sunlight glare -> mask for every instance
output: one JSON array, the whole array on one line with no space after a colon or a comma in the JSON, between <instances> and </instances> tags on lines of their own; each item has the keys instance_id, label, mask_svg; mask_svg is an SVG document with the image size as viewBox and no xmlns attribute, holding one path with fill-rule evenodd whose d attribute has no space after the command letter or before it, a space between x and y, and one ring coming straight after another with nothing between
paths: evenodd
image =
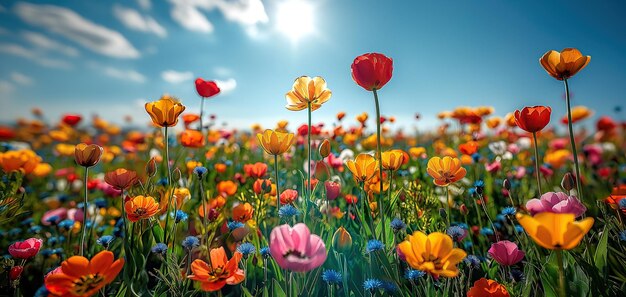
<instances>
[{"instance_id":1,"label":"sunlight glare","mask_svg":"<svg viewBox=\"0 0 626 297\"><path fill-rule=\"evenodd\" d=\"M303 0L287 0L278 6L276 26L278 30L284 34L294 42L305 36L314 32L313 17L313 7L310 3Z\"/></svg>"}]
</instances>

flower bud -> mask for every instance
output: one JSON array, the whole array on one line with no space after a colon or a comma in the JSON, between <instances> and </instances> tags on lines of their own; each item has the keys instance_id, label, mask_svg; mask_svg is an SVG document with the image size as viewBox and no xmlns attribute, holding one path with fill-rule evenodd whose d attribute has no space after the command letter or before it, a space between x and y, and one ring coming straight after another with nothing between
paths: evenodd
<instances>
[{"instance_id":1,"label":"flower bud","mask_svg":"<svg viewBox=\"0 0 626 297\"><path fill-rule=\"evenodd\" d=\"M335 250L342 253L348 252L352 247L352 238L350 234L345 228L341 227L339 227L334 234L332 240L332 244Z\"/></svg>"},{"instance_id":2,"label":"flower bud","mask_svg":"<svg viewBox=\"0 0 626 297\"><path fill-rule=\"evenodd\" d=\"M508 191L510 191L511 187L511 184L509 180L508 179L504 179L503 183L503 187Z\"/></svg>"},{"instance_id":3,"label":"flower bud","mask_svg":"<svg viewBox=\"0 0 626 297\"><path fill-rule=\"evenodd\" d=\"M326 192L327 199L330 200L334 200L340 195L341 189L341 185L338 183L331 181L326 181L324 184Z\"/></svg>"},{"instance_id":4,"label":"flower bud","mask_svg":"<svg viewBox=\"0 0 626 297\"><path fill-rule=\"evenodd\" d=\"M10 271L9 273L9 277L11 281L14 281L20 278L21 274L23 271L23 266L13 266Z\"/></svg>"},{"instance_id":5,"label":"flower bud","mask_svg":"<svg viewBox=\"0 0 626 297\"><path fill-rule=\"evenodd\" d=\"M567 172L563 177L561 183L561 187L567 191L569 192L570 191L575 188L575 183L574 178L571 173Z\"/></svg>"},{"instance_id":6,"label":"flower bud","mask_svg":"<svg viewBox=\"0 0 626 297\"><path fill-rule=\"evenodd\" d=\"M78 165L85 167L91 167L95 165L99 162L101 157L103 153L103 148L97 145L93 144L87 145L89 144L81 143L75 146L75 160Z\"/></svg>"},{"instance_id":7,"label":"flower bud","mask_svg":"<svg viewBox=\"0 0 626 297\"><path fill-rule=\"evenodd\" d=\"M461 214L465 216L468 215L469 211L466 205L464 204L463 203L460 207L460 210Z\"/></svg>"},{"instance_id":8,"label":"flower bud","mask_svg":"<svg viewBox=\"0 0 626 297\"><path fill-rule=\"evenodd\" d=\"M156 175L157 171L157 169L155 157L153 157L146 163L145 170L146 174L150 177L152 177Z\"/></svg>"},{"instance_id":9,"label":"flower bud","mask_svg":"<svg viewBox=\"0 0 626 297\"><path fill-rule=\"evenodd\" d=\"M174 183L178 183L180 180L182 176L182 174L179 168L177 166L172 172L172 178Z\"/></svg>"},{"instance_id":10,"label":"flower bud","mask_svg":"<svg viewBox=\"0 0 626 297\"><path fill-rule=\"evenodd\" d=\"M330 153L330 143L328 139L324 139L319 148L319 153L322 158L323 159L327 157Z\"/></svg>"}]
</instances>

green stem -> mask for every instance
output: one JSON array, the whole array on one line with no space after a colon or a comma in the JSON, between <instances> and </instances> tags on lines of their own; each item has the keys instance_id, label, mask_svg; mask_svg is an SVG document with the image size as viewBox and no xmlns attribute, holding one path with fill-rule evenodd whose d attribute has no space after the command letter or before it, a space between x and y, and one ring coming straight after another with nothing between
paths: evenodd
<instances>
[{"instance_id":1,"label":"green stem","mask_svg":"<svg viewBox=\"0 0 626 297\"><path fill-rule=\"evenodd\" d=\"M557 259L559 272L559 297L563 297L567 296L566 291L565 280L564 265L563 261L562 250L558 249L560 250L556 250Z\"/></svg>"},{"instance_id":2,"label":"green stem","mask_svg":"<svg viewBox=\"0 0 626 297\"><path fill-rule=\"evenodd\" d=\"M307 179L308 177L307 192L308 197L307 204L311 199L312 192L311 185L311 158L312 160L311 153L311 120L312 112L311 108L311 104L309 101L307 110L308 112L308 131L307 135L308 139L308 149L307 170Z\"/></svg>"},{"instance_id":3,"label":"green stem","mask_svg":"<svg viewBox=\"0 0 626 297\"><path fill-rule=\"evenodd\" d=\"M87 186L88 180L88 174L89 168L85 166L84 179L84 195L83 216L83 222L81 239L80 250L80 256L84 256L84 246L86 231L86 227L88 220L88 184Z\"/></svg>"},{"instance_id":4,"label":"green stem","mask_svg":"<svg viewBox=\"0 0 626 297\"><path fill-rule=\"evenodd\" d=\"M281 206L280 195L279 185L278 180L278 155L274 155L274 171L275 175L276 191L277 209L277 215L279 211Z\"/></svg>"},{"instance_id":5,"label":"green stem","mask_svg":"<svg viewBox=\"0 0 626 297\"><path fill-rule=\"evenodd\" d=\"M378 197L378 201L379 213L381 217L382 221L382 241L386 243L385 221L385 217L383 197L383 173L382 160L381 153L382 155L381 146L381 133L380 112L379 101L376 88L372 89L372 91L374 96L376 112L377 137L377 158L379 162L379 178L380 184Z\"/></svg>"},{"instance_id":6,"label":"green stem","mask_svg":"<svg viewBox=\"0 0 626 297\"><path fill-rule=\"evenodd\" d=\"M533 135L535 155L535 167L537 183L539 194L538 198L539 197L541 197L542 193L540 178L539 162L538 145L537 141L536 132L533 132L532 135Z\"/></svg>"},{"instance_id":7,"label":"green stem","mask_svg":"<svg viewBox=\"0 0 626 297\"><path fill-rule=\"evenodd\" d=\"M199 131L202 132L203 132L203 109L205 98L206 97L201 97L200 112L200 116L199 120L200 124L200 128Z\"/></svg>"},{"instance_id":8,"label":"green stem","mask_svg":"<svg viewBox=\"0 0 626 297\"><path fill-rule=\"evenodd\" d=\"M568 120L568 126L571 146L574 159L576 175L576 180L578 195L581 201L583 198L583 190L581 184L581 179L580 170L577 151L576 147L574 134L573 129L571 111L571 104L570 99L569 88L567 79L564 79L565 90L566 94L567 114Z\"/></svg>"},{"instance_id":9,"label":"green stem","mask_svg":"<svg viewBox=\"0 0 626 297\"><path fill-rule=\"evenodd\" d=\"M164 160L166 164L167 172L167 182L168 180L167 186L172 192L168 194L166 193L169 197L167 204L166 213L165 223L164 228L164 243L167 244L168 235L168 231L169 217L171 202L174 189L171 186L172 181L171 178L171 173L169 161L169 153L168 128L166 125L164 128L164 138L163 142L164 144L165 158Z\"/></svg>"},{"instance_id":10,"label":"green stem","mask_svg":"<svg viewBox=\"0 0 626 297\"><path fill-rule=\"evenodd\" d=\"M447 216L447 222L450 227L451 225L451 215L450 198L449 187L447 186L445 187L446 193L446 198Z\"/></svg>"}]
</instances>

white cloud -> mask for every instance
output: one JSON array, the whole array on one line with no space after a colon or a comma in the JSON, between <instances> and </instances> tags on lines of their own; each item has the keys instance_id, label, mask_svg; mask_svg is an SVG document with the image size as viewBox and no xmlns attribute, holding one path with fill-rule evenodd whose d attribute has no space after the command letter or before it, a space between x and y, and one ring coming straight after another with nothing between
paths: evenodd
<instances>
[{"instance_id":1,"label":"white cloud","mask_svg":"<svg viewBox=\"0 0 626 297\"><path fill-rule=\"evenodd\" d=\"M213 72L214 70L215 75L219 77L225 77L232 76L233 72L230 68L218 66L219 67L214 67Z\"/></svg>"},{"instance_id":2,"label":"white cloud","mask_svg":"<svg viewBox=\"0 0 626 297\"><path fill-rule=\"evenodd\" d=\"M6 94L11 93L14 89L14 88L13 84L7 81L1 80L0 81L0 94Z\"/></svg>"},{"instance_id":3,"label":"white cloud","mask_svg":"<svg viewBox=\"0 0 626 297\"><path fill-rule=\"evenodd\" d=\"M235 79L231 78L230 79L224 80L215 80L216 83L220 89L220 93L223 94L227 94L235 90L237 83Z\"/></svg>"},{"instance_id":4,"label":"white cloud","mask_svg":"<svg viewBox=\"0 0 626 297\"><path fill-rule=\"evenodd\" d=\"M164 81L175 84L181 83L187 81L192 80L194 77L193 73L189 71L183 72L181 72L173 70L166 70L161 73L161 76Z\"/></svg>"},{"instance_id":5,"label":"white cloud","mask_svg":"<svg viewBox=\"0 0 626 297\"><path fill-rule=\"evenodd\" d=\"M22 37L30 43L42 49L48 50L57 51L67 56L74 57L78 56L80 54L76 48L62 44L49 38L44 35L35 32L27 31L22 32Z\"/></svg>"},{"instance_id":6,"label":"white cloud","mask_svg":"<svg viewBox=\"0 0 626 297\"><path fill-rule=\"evenodd\" d=\"M213 32L213 26L211 22L199 11L195 5L188 1L170 0L175 5L171 11L171 15L172 19L188 30L209 33Z\"/></svg>"},{"instance_id":7,"label":"white cloud","mask_svg":"<svg viewBox=\"0 0 626 297\"><path fill-rule=\"evenodd\" d=\"M41 5L19 2L14 7L16 14L25 22L31 25L40 27L70 39L95 52L108 56L119 58L136 58L140 56L139 52L123 35L118 32L92 22L84 18L72 10L54 5Z\"/></svg>"},{"instance_id":8,"label":"white cloud","mask_svg":"<svg viewBox=\"0 0 626 297\"><path fill-rule=\"evenodd\" d=\"M128 80L134 82L140 83L144 83L146 80L145 76L138 72L134 70L125 70L107 66L102 69L104 74L110 77L111 77L124 80Z\"/></svg>"},{"instance_id":9,"label":"white cloud","mask_svg":"<svg viewBox=\"0 0 626 297\"><path fill-rule=\"evenodd\" d=\"M114 5L113 9L113 13L116 18L123 24L130 29L138 31L143 32L153 33L162 38L167 36L167 31L160 25L150 16L143 16L136 10L118 5Z\"/></svg>"},{"instance_id":10,"label":"white cloud","mask_svg":"<svg viewBox=\"0 0 626 297\"><path fill-rule=\"evenodd\" d=\"M137 1L139 5L142 9L147 10L151 9L152 5L150 0L137 0Z\"/></svg>"},{"instance_id":11,"label":"white cloud","mask_svg":"<svg viewBox=\"0 0 626 297\"><path fill-rule=\"evenodd\" d=\"M269 20L263 4L261 0L168 0L172 5L171 15L173 19L185 28L189 30L210 33L213 31L213 25L202 11L207 12L216 9L220 11L226 20L238 23L246 28L246 32L256 32L256 25L263 23L267 23Z\"/></svg>"},{"instance_id":12,"label":"white cloud","mask_svg":"<svg viewBox=\"0 0 626 297\"><path fill-rule=\"evenodd\" d=\"M4 53L16 56L25 58L34 62L42 66L52 68L59 68L66 69L73 68L71 64L67 62L62 60L45 58L41 53L24 47L20 45L14 44L0 44L0 53Z\"/></svg>"},{"instance_id":13,"label":"white cloud","mask_svg":"<svg viewBox=\"0 0 626 297\"><path fill-rule=\"evenodd\" d=\"M33 79L30 77L21 73L17 72L12 72L10 75L11 79L16 83L23 85L30 85L33 83Z\"/></svg>"}]
</instances>

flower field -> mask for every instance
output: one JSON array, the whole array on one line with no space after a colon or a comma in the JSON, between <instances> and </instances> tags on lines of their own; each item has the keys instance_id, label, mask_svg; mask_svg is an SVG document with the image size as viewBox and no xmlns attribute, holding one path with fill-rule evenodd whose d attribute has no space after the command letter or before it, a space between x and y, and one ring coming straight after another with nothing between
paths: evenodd
<instances>
[{"instance_id":1,"label":"flower field","mask_svg":"<svg viewBox=\"0 0 626 297\"><path fill-rule=\"evenodd\" d=\"M32 117L0 128L0 248L4 256L0 265L0 296L508 296L623 296L626 291L626 124L608 116L599 117L592 132L579 124L592 115L589 108L573 105L569 95L592 58L571 47L536 57L556 88L565 88L565 101L546 101L544 106L530 106L517 110L496 111L490 106L453 107L439 114L439 128L409 135L390 127L404 124L380 113L385 109L387 83L393 79L393 59L377 52L357 56L350 66L355 88L361 88L364 105L376 113L338 112L335 121L313 125L316 114L333 95L324 78L303 76L285 84L285 108L302 116L300 124L277 120L272 130L256 126L244 131L218 127L214 116L206 114L203 105L219 99L220 88L213 80L196 79L197 99L163 95L136 112L153 125L139 131L112 124L101 118L68 113L60 120L47 120L43 111L34 109ZM554 104L565 104L568 112L562 119L551 111ZM187 109L186 102L202 102L200 110ZM560 125L568 133L556 133L554 127Z\"/></svg>"}]
</instances>

